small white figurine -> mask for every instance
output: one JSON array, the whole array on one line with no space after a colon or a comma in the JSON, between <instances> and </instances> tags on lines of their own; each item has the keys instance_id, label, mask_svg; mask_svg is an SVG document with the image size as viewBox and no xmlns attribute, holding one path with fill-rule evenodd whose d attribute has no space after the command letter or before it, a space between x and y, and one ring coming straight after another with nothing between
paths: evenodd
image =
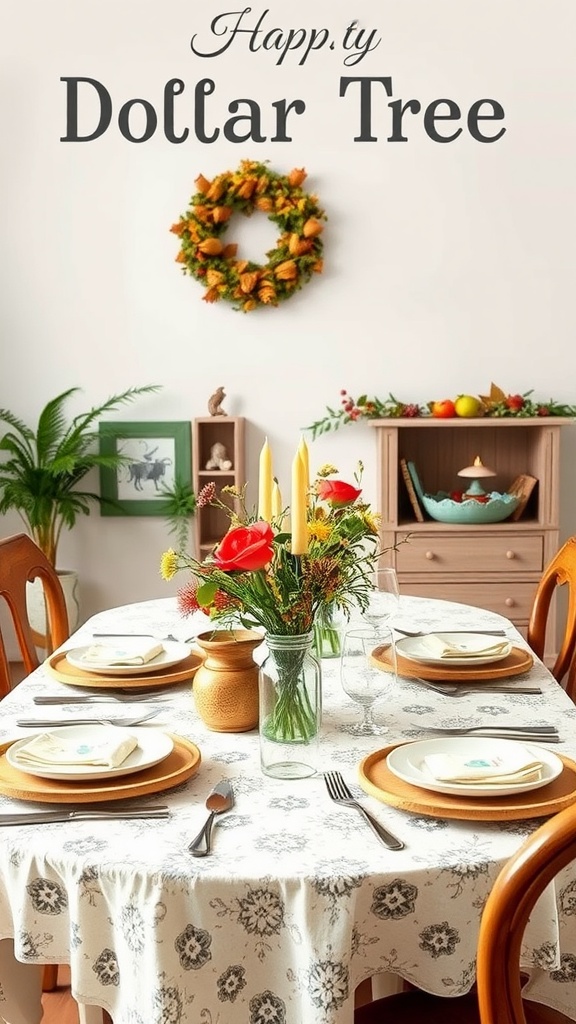
<instances>
[{"instance_id":1,"label":"small white figurine","mask_svg":"<svg viewBox=\"0 0 576 1024\"><path fill-rule=\"evenodd\" d=\"M214 469L226 471L232 469L232 463L228 458L228 454L224 445L220 442L217 442L212 445L210 457L206 464L205 468L208 470L214 470Z\"/></svg>"}]
</instances>

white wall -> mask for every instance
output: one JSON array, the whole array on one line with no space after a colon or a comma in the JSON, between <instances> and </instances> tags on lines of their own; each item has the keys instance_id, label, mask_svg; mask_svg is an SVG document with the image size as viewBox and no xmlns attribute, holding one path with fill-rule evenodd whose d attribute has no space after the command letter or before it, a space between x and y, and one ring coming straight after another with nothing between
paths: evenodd
<instances>
[{"instance_id":1,"label":"white wall","mask_svg":"<svg viewBox=\"0 0 576 1024\"><path fill-rule=\"evenodd\" d=\"M465 392L484 394L493 380L509 392L535 391L537 397L576 402L574 338L575 134L573 111L576 8L571 0L367 0L355 4L334 0L255 4L244 24L250 28L265 11L264 29L328 28L335 46L309 55L288 54L280 66L275 51L249 52L246 33L218 57L194 57L189 39L208 51L223 43L210 28L213 17L243 5L147 0L4 0L0 10L2 156L0 166L2 207L0 404L31 422L47 399L75 384L84 390L69 412L77 412L130 385L159 382L164 390L125 409L117 419L179 420L207 414L206 400L218 384L226 387L228 412L248 418L248 472L252 497L261 442L267 434L275 455L275 470L288 493L290 462L302 428L339 401L339 388L421 402ZM202 301L202 288L175 265L178 241L168 228L187 207L197 177L235 168L243 158L267 160L279 174L304 165L329 219L325 232L325 271L280 308L244 314ZM101 518L97 511L63 540L60 564L81 572L84 612L176 591L158 577L158 559L169 538L161 518ZM506 135L490 145L474 141L466 130L451 144L436 144L424 133L421 116L406 115L408 142L389 143L390 111L380 89L373 94L373 130L378 142L360 142L358 93L339 98L340 76L392 76L394 100L452 98L465 112L478 98L494 98L504 107ZM249 97L261 103L266 143L200 142L194 135L193 90L201 78L212 78L217 89L208 106L210 127L223 126L230 101ZM190 127L190 138L180 146L168 143L160 126L151 141L135 145L122 138L115 124L119 105L134 97L146 98L161 112L163 85L179 76L187 88L177 102L176 128ZM99 140L78 144L61 142L66 125L64 76L94 77L110 91L114 106L113 124ZM369 426L357 424L311 445L312 468L328 459L349 475L359 457L365 464L365 494L375 499L375 442ZM564 431L562 531L575 532L574 431ZM227 233L257 259L276 237L267 221L236 222ZM345 68L341 39L354 17L380 44L356 66ZM303 98L307 111L291 120L292 142L273 143L272 103L281 98ZM96 112L81 92L81 127L95 124ZM1 532L9 533L19 523L8 517Z\"/></svg>"}]
</instances>

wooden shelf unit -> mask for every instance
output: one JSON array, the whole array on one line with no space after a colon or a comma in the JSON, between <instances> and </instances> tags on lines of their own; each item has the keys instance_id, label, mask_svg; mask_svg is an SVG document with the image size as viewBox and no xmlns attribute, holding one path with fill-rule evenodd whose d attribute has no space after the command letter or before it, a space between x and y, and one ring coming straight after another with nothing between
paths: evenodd
<instances>
[{"instance_id":1,"label":"wooden shelf unit","mask_svg":"<svg viewBox=\"0 0 576 1024\"><path fill-rule=\"evenodd\" d=\"M559 548L560 430L574 420L560 417L524 418L486 418L471 419L403 418L369 421L377 433L379 510L382 516L381 547L390 549L382 556L382 563L394 566L398 573L401 593L440 598L488 608L507 617L525 634L534 594L543 569ZM482 525L462 525L437 522L424 514L426 521L417 523L401 472L400 459L414 462L426 494L465 488L466 482L457 476L458 470L473 463L477 455L498 474L489 480L490 489L504 492L520 474L530 474L538 480L520 520ZM555 642L555 616L552 608L549 633L550 656Z\"/></svg>"},{"instance_id":2,"label":"wooden shelf unit","mask_svg":"<svg viewBox=\"0 0 576 1024\"><path fill-rule=\"evenodd\" d=\"M227 496L220 493L224 486L234 486L240 489L245 483L245 422L244 417L216 416L195 418L193 422L192 444L193 454L193 486L197 497L204 486L213 481L216 486L216 494L222 501L228 501ZM197 557L201 560L211 553L214 547L222 538L229 528L230 522L226 512L222 509L209 505L196 511L194 523L195 531L195 548ZM223 443L232 466L229 470L206 469L206 463L210 461L212 446L217 442ZM231 508L234 501L230 498Z\"/></svg>"}]
</instances>

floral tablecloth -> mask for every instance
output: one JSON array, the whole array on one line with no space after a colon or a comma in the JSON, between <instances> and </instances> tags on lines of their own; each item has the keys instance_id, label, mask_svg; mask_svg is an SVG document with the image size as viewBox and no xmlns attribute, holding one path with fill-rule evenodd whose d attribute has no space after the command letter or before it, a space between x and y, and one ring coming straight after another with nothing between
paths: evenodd
<instances>
[{"instance_id":1,"label":"floral tablecloth","mask_svg":"<svg viewBox=\"0 0 576 1024\"><path fill-rule=\"evenodd\" d=\"M152 724L193 740L203 753L197 776L159 798L171 807L171 819L53 824L4 828L0 848L0 938L14 936L17 958L27 963L70 962L73 991L79 1001L105 1007L119 1024L352 1024L354 989L363 979L379 972L394 972L428 991L451 997L466 991L474 981L475 945L482 906L499 869L539 820L491 823L445 820L408 814L365 795L357 785L357 763L370 751L394 742L426 736L427 725L470 725L485 720L557 724L564 738L557 751L576 758L576 708L538 661L528 677L543 688L542 696L471 695L449 699L404 678L392 685L383 673L384 697L377 713L389 729L384 738L358 738L346 731L361 713L340 688L337 661L323 661L322 769L339 768L368 808L407 844L401 853L384 849L358 813L330 802L321 776L295 782L269 779L260 772L257 733L221 734L207 731L196 714L189 683L166 692L161 715ZM566 869L542 900L528 928L523 959L531 969L530 994L576 1018L576 867ZM93 630L175 633L180 639L205 628L205 622L181 621L172 598L102 612L77 632L69 647L91 641ZM516 642L521 642L507 619L466 606L402 597L398 624L418 628L486 628L505 625ZM40 668L2 702L0 737L3 741L26 734L12 723L22 712L48 715L56 709L34 707L33 694L70 692ZM212 855L193 860L186 848L207 817L204 802L214 783L229 778L235 791L235 807L216 821ZM32 806L0 796L0 812ZM0 1014L10 1015L0 991ZM81 707L68 705L64 712L73 717Z\"/></svg>"}]
</instances>

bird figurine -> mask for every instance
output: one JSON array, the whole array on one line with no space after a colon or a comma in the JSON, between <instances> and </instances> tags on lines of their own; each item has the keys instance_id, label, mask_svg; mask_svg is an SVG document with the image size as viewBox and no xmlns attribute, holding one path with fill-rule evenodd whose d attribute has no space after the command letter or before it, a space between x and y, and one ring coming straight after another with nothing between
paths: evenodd
<instances>
[{"instance_id":1,"label":"bird figurine","mask_svg":"<svg viewBox=\"0 0 576 1024\"><path fill-rule=\"evenodd\" d=\"M208 409L210 416L226 416L227 414L221 404L226 397L224 387L218 387L208 400Z\"/></svg>"}]
</instances>

